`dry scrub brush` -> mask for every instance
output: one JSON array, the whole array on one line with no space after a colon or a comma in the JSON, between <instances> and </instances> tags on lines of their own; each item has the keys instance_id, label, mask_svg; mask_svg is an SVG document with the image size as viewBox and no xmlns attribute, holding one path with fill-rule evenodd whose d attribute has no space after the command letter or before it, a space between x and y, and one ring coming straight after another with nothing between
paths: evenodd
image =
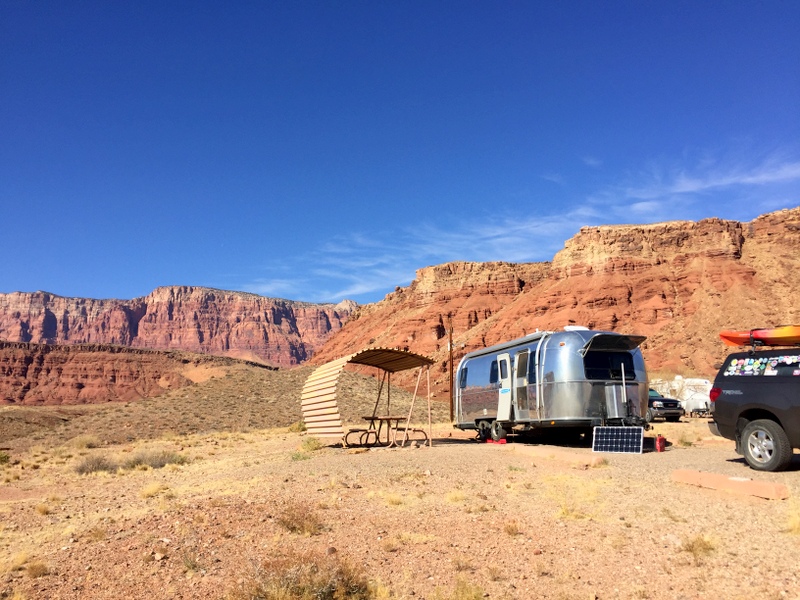
<instances>
[{"instance_id":1,"label":"dry scrub brush","mask_svg":"<svg viewBox=\"0 0 800 600\"><path fill-rule=\"evenodd\" d=\"M349 563L339 560L336 555L328 556L306 554L270 559L256 565L234 589L230 590L226 596L227 600L253 600L257 599L294 600L370 600L389 596L385 594L379 594L380 589L370 583L364 573Z\"/></svg>"}]
</instances>

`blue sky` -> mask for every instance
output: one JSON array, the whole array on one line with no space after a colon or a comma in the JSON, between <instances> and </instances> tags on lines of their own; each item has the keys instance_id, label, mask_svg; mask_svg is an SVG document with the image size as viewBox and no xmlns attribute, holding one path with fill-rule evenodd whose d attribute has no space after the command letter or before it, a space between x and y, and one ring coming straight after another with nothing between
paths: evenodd
<instances>
[{"instance_id":1,"label":"blue sky","mask_svg":"<svg viewBox=\"0 0 800 600\"><path fill-rule=\"evenodd\" d=\"M428 1L68 2L0 0L0 292L44 290L66 296L133 299L163 285L199 285L313 302L352 300L369 303L413 279L416 268L452 261L548 261L581 226L715 217L748 221L761 214L800 203L800 1L511 2Z\"/></svg>"}]
</instances>

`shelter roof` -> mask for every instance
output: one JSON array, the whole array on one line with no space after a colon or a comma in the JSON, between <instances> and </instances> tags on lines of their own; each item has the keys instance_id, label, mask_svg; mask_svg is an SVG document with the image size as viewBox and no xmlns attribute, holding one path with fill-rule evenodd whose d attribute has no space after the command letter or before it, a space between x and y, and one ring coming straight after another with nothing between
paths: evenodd
<instances>
[{"instance_id":1,"label":"shelter roof","mask_svg":"<svg viewBox=\"0 0 800 600\"><path fill-rule=\"evenodd\" d=\"M397 349L381 348L367 348L351 355L347 358L347 362L372 366L385 370L392 373L405 370L433 364L435 362L428 357Z\"/></svg>"}]
</instances>

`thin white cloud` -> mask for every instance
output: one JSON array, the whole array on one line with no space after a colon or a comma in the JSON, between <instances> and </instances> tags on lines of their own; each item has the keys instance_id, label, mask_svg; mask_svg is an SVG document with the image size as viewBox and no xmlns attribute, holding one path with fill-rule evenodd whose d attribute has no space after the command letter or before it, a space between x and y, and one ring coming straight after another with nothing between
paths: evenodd
<instances>
[{"instance_id":1,"label":"thin white cloud","mask_svg":"<svg viewBox=\"0 0 800 600\"><path fill-rule=\"evenodd\" d=\"M585 156L580 159L588 166L595 169L602 167L603 161L595 157L591 156Z\"/></svg>"},{"instance_id":2,"label":"thin white cloud","mask_svg":"<svg viewBox=\"0 0 800 600\"><path fill-rule=\"evenodd\" d=\"M454 261L488 262L492 261L525 262L548 261L562 247L565 240L572 236L593 212L581 207L569 213L545 216L491 218L481 221L452 223L446 228L428 223L415 228L389 232L376 232L372 237L360 232L334 238L303 255L288 258L281 268L291 270L294 263L316 265L313 269L295 271L303 274L302 279L264 278L241 286L246 290L267 295L297 292L300 299L321 302L337 302L345 298L373 298L393 290L395 286L409 284L418 268Z\"/></svg>"},{"instance_id":3,"label":"thin white cloud","mask_svg":"<svg viewBox=\"0 0 800 600\"><path fill-rule=\"evenodd\" d=\"M492 261L525 262L549 261L583 225L649 223L679 219L696 219L714 216L744 220L758 215L745 212L767 207L764 212L798 204L784 201L800 193L800 160L771 158L747 167L741 167L742 161L715 160L707 155L690 167L666 168L653 161L636 175L627 175L621 183L600 186L580 202L530 200L528 212L480 215L473 220L449 220L446 224L427 222L411 227L366 233L357 231L330 238L319 246L265 267L270 274L242 286L246 291L316 302L338 302L347 297L362 302L376 301L399 285L410 284L418 268L454 261ZM724 208L727 214L710 214L710 210Z\"/></svg>"},{"instance_id":4,"label":"thin white cloud","mask_svg":"<svg viewBox=\"0 0 800 600\"><path fill-rule=\"evenodd\" d=\"M565 182L563 176L557 173L549 173L540 175L541 179L554 183L561 185Z\"/></svg>"},{"instance_id":5,"label":"thin white cloud","mask_svg":"<svg viewBox=\"0 0 800 600\"><path fill-rule=\"evenodd\" d=\"M678 194L699 194L737 186L759 186L800 180L800 161L777 163L773 160L768 160L754 166L742 167L717 165L707 169L695 169L695 173L682 170L665 175L659 172L652 172L650 180L642 185L634 185L625 189L625 197L633 199L650 200Z\"/></svg>"}]
</instances>

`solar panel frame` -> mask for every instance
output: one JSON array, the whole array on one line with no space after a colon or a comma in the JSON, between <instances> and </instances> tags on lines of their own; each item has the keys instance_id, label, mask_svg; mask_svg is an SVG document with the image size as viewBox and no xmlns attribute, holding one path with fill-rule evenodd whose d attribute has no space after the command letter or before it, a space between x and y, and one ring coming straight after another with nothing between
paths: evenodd
<instances>
[{"instance_id":1,"label":"solar panel frame","mask_svg":"<svg viewBox=\"0 0 800 600\"><path fill-rule=\"evenodd\" d=\"M643 451L644 427L620 426L598 426L593 428L593 441L592 448L593 452L618 453L637 453L641 454Z\"/></svg>"}]
</instances>

